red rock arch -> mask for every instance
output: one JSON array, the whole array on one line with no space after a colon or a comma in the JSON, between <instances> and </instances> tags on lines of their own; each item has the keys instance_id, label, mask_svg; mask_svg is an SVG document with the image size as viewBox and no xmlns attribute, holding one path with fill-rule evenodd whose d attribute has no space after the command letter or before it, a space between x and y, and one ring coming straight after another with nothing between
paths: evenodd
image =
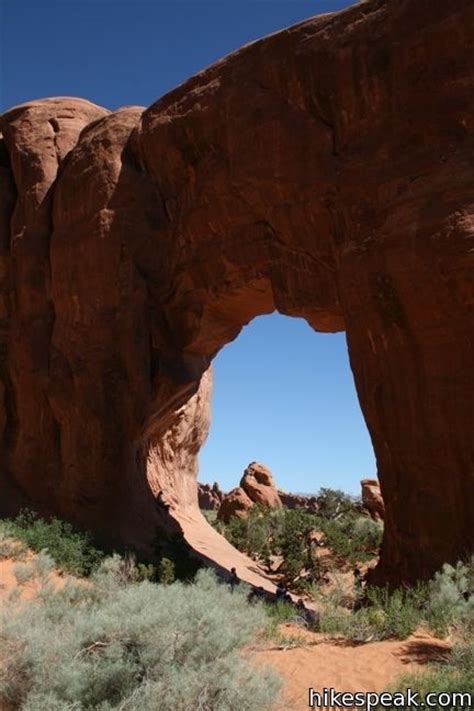
<instances>
[{"instance_id":1,"label":"red rock arch","mask_svg":"<svg viewBox=\"0 0 474 711\"><path fill-rule=\"evenodd\" d=\"M2 162L2 333L4 509L14 509L24 502L59 513L138 545L148 542L156 525L180 525L192 546L224 566L236 555L202 524L196 504L195 457L206 433L208 368L213 357L253 317L274 310L303 317L318 331L346 330L351 361L362 410L372 438L386 505L386 531L378 577L398 582L430 575L442 563L473 550L473 444L472 251L473 247L472 168L474 7L468 0L433 3L426 0L372 0L337 14L316 18L252 44L207 69L145 110L129 107L112 113L76 99L43 100L12 109L0 119L6 148Z\"/></svg>"}]
</instances>

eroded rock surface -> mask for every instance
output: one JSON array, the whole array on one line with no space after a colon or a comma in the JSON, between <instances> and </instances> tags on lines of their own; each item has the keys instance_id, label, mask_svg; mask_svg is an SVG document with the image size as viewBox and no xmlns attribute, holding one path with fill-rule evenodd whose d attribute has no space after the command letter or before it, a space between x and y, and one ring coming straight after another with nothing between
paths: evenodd
<instances>
[{"instance_id":1,"label":"eroded rock surface","mask_svg":"<svg viewBox=\"0 0 474 711\"><path fill-rule=\"evenodd\" d=\"M178 528L196 550L224 568L234 564L242 577L258 576L253 567L206 524L199 512L195 479L197 453L207 433L210 362L254 316L274 311L305 318L316 331L346 331L351 364L362 410L374 444L385 509L385 533L377 578L399 582L430 575L445 561L453 561L473 550L474 439L473 252L474 4L469 0L369 0L339 13L318 17L248 45L199 74L147 108L127 107L111 113L80 99L54 99L32 102L6 112L0 121L0 309L0 429L2 436L1 511L11 513L24 505L65 516L129 544L147 546L159 527Z\"/></svg>"},{"instance_id":2,"label":"eroded rock surface","mask_svg":"<svg viewBox=\"0 0 474 711\"><path fill-rule=\"evenodd\" d=\"M283 506L289 509L301 509L313 513L317 513L319 508L318 497L313 495L309 496L301 494L295 494L278 490L278 494Z\"/></svg>"},{"instance_id":3,"label":"eroded rock surface","mask_svg":"<svg viewBox=\"0 0 474 711\"><path fill-rule=\"evenodd\" d=\"M226 523L233 517L240 518L246 518L249 511L255 503L252 500L244 490L240 487L236 487L225 495L222 501L217 514L218 519Z\"/></svg>"},{"instance_id":4,"label":"eroded rock surface","mask_svg":"<svg viewBox=\"0 0 474 711\"><path fill-rule=\"evenodd\" d=\"M200 510L213 510L217 511L224 497L224 495L216 481L213 485L198 483L198 502Z\"/></svg>"},{"instance_id":5,"label":"eroded rock surface","mask_svg":"<svg viewBox=\"0 0 474 711\"><path fill-rule=\"evenodd\" d=\"M281 508L282 504L275 485L272 474L268 468L261 464L256 462L251 462L245 470L240 482L240 486L254 503L269 508Z\"/></svg>"},{"instance_id":6,"label":"eroded rock surface","mask_svg":"<svg viewBox=\"0 0 474 711\"><path fill-rule=\"evenodd\" d=\"M362 496L361 497L363 506L370 514L373 519L377 521L384 521L385 508L378 480L365 479L361 481Z\"/></svg>"},{"instance_id":7,"label":"eroded rock surface","mask_svg":"<svg viewBox=\"0 0 474 711\"><path fill-rule=\"evenodd\" d=\"M274 482L273 477L269 469L260 463L255 462L251 462L245 470L241 479L239 487L236 487L223 497L218 511L218 519L227 522L233 517L242 518L246 518L249 511L254 504L268 508L281 508L282 504Z\"/></svg>"}]
</instances>

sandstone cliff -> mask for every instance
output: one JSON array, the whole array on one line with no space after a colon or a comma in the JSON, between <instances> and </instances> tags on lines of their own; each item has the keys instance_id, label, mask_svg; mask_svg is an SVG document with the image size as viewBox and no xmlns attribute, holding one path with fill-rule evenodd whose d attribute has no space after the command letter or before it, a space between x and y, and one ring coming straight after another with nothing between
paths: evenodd
<instances>
[{"instance_id":1,"label":"sandstone cliff","mask_svg":"<svg viewBox=\"0 0 474 711\"><path fill-rule=\"evenodd\" d=\"M316 331L345 331L360 404L372 438L385 507L385 533L378 578L399 582L429 575L445 561L452 561L473 549L474 441L471 434L474 409L473 289L474 211L472 202L474 145L474 6L471 0L371 0L300 24L245 47L192 78L147 109L129 107L110 113L83 100L66 98L35 101L9 110L0 120L0 257L1 345L0 432L2 436L1 507L5 514L26 504L101 530L108 537L146 546L157 526L180 527L192 546L219 565L235 564L237 554L204 523L197 506L196 455L207 432L210 362L252 317L273 311L304 318Z\"/></svg>"}]
</instances>

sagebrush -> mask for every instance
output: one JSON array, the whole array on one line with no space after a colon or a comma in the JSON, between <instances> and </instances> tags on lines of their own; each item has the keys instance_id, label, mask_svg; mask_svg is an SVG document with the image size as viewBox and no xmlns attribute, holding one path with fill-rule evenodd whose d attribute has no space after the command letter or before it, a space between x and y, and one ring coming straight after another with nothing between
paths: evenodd
<instances>
[{"instance_id":1,"label":"sagebrush","mask_svg":"<svg viewBox=\"0 0 474 711\"><path fill-rule=\"evenodd\" d=\"M3 645L0 667L0 700L5 706L26 711L139 709L145 711L188 711L199 709L211 711L260 711L270 708L278 689L278 681L272 673L255 667L243 658L240 651L265 624L265 615L260 606L248 606L243 591L231 592L208 571L200 571L193 584L156 585L147 581L135 583L135 573L128 567L131 578L127 580L123 563L117 556L107 560L86 582L67 580L63 589L55 590L46 584L37 598L26 603L13 598L5 604L1 616Z\"/></svg>"}]
</instances>

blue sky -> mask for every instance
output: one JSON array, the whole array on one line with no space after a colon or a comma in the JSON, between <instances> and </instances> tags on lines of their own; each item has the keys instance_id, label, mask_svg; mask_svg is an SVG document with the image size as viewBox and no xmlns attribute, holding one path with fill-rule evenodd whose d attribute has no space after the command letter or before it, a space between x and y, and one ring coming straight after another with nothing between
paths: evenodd
<instances>
[{"instance_id":1,"label":"blue sky","mask_svg":"<svg viewBox=\"0 0 474 711\"><path fill-rule=\"evenodd\" d=\"M243 44L321 12L336 10L351 4L346 0L159 0L0 0L0 111L33 98L64 95L81 96L111 109L132 104L145 106L204 67ZM374 474L375 466L370 442L360 411L349 366L344 335L315 334L303 321L275 315L254 320L215 360L215 386L211 435L201 455L201 481L218 480L225 489L236 485L245 466L252 460L260 460L272 468L279 487L295 491L312 491L326 485L357 492L359 479Z\"/></svg>"}]
</instances>

